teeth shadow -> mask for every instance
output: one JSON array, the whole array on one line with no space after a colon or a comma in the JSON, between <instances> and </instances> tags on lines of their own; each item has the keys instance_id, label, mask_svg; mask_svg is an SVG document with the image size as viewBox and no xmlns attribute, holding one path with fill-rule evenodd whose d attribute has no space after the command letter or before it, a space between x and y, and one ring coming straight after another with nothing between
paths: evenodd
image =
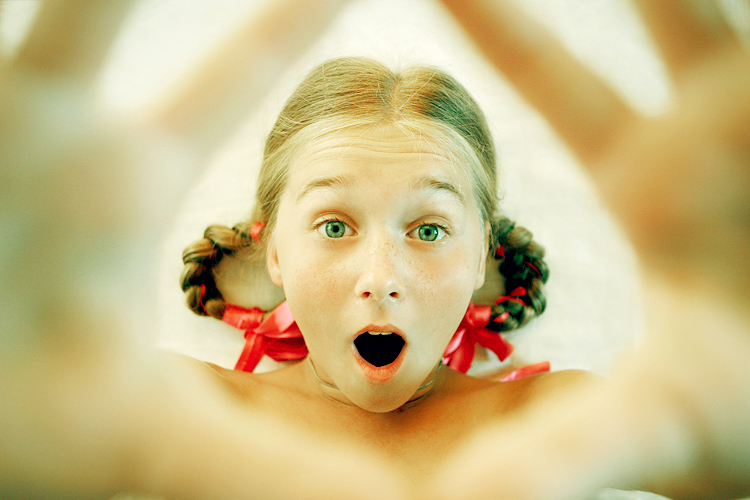
<instances>
[{"instance_id":1,"label":"teeth shadow","mask_svg":"<svg viewBox=\"0 0 750 500\"><path fill-rule=\"evenodd\" d=\"M403 338L396 334L386 335L372 335L365 333L356 338L354 343L360 355L364 359L369 363L377 367L385 366L396 360L405 344Z\"/></svg>"}]
</instances>

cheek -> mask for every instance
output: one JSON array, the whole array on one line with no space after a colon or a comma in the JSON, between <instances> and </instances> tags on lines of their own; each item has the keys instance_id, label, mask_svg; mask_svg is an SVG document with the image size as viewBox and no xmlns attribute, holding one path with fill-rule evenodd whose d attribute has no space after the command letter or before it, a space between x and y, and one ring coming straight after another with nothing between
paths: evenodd
<instances>
[{"instance_id":1,"label":"cheek","mask_svg":"<svg viewBox=\"0 0 750 500\"><path fill-rule=\"evenodd\" d=\"M331 312L331 308L340 309L346 298L345 274L339 262L328 255L321 255L313 249L299 246L281 253L279 261L283 274L285 296L300 327L306 332L328 328L334 316Z\"/></svg>"},{"instance_id":2,"label":"cheek","mask_svg":"<svg viewBox=\"0 0 750 500\"><path fill-rule=\"evenodd\" d=\"M345 297L341 276L341 270L335 266L323 265L308 261L308 266L300 259L297 268L290 295L298 301L313 305L315 309L322 309L335 303L340 303Z\"/></svg>"},{"instance_id":3,"label":"cheek","mask_svg":"<svg viewBox=\"0 0 750 500\"><path fill-rule=\"evenodd\" d=\"M429 264L423 263L419 272L420 287L424 305L432 309L434 318L438 321L451 324L459 322L465 312L473 293L477 274L478 264L473 257L474 253L470 249L462 248L446 254L439 259L433 259Z\"/></svg>"},{"instance_id":4,"label":"cheek","mask_svg":"<svg viewBox=\"0 0 750 500\"><path fill-rule=\"evenodd\" d=\"M280 257L280 266L282 270L284 282L284 291L290 302L297 302L301 299L308 299L332 288L331 271L321 266L315 260L313 255L300 249L293 251L284 252L283 257Z\"/></svg>"}]
</instances>

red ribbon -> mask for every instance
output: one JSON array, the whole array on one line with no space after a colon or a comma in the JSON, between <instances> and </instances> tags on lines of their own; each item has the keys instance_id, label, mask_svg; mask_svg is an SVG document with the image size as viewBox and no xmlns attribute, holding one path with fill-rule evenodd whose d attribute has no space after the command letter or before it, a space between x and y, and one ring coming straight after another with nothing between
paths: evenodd
<instances>
[{"instance_id":1,"label":"red ribbon","mask_svg":"<svg viewBox=\"0 0 750 500\"><path fill-rule=\"evenodd\" d=\"M245 330L246 343L234 370L252 372L260 361L263 356L267 355L277 361L287 361L303 359L308 353L302 334L297 326L287 302L284 301L270 313L267 318L263 320L264 311L258 308L248 309L231 304L227 305L222 321L236 328Z\"/></svg>"},{"instance_id":2,"label":"red ribbon","mask_svg":"<svg viewBox=\"0 0 750 500\"><path fill-rule=\"evenodd\" d=\"M545 361L538 363L524 366L512 371L499 380L502 382L507 382L517 380L540 373L545 373L550 372L551 366L549 361Z\"/></svg>"},{"instance_id":3,"label":"red ribbon","mask_svg":"<svg viewBox=\"0 0 750 500\"><path fill-rule=\"evenodd\" d=\"M228 303L222 321L234 327L245 331L246 344L234 369L242 371L252 372L263 356L267 355L277 361L290 361L304 359L308 353L303 337L294 319L286 300L272 311L267 318L263 320L264 310L257 308L248 309ZM473 361L477 344L494 352L500 361L505 360L513 351L514 347L498 333L485 328L491 320L491 306L478 306L471 302L458 328L444 352L443 359L444 364L463 373L467 372ZM515 300L515 296L526 294L525 290L520 287L511 293L510 299ZM507 313L494 319L496 323L507 319Z\"/></svg>"},{"instance_id":4,"label":"red ribbon","mask_svg":"<svg viewBox=\"0 0 750 500\"><path fill-rule=\"evenodd\" d=\"M528 261L525 261L525 264L530 268L535 271L535 272L540 279L542 278L541 272L539 270L535 265Z\"/></svg>"},{"instance_id":5,"label":"red ribbon","mask_svg":"<svg viewBox=\"0 0 750 500\"><path fill-rule=\"evenodd\" d=\"M498 298L495 302L496 305L501 303L505 301L511 301L516 302L522 305L526 305L524 301L518 298L527 294L527 290L523 287L520 286L515 289L508 295L498 297Z\"/></svg>"},{"instance_id":6,"label":"red ribbon","mask_svg":"<svg viewBox=\"0 0 750 500\"><path fill-rule=\"evenodd\" d=\"M505 360L513 351L513 346L498 333L485 328L489 323L491 318L491 306L478 306L471 302L464 317L444 353L443 358L444 364L462 373L466 373L471 365L475 354L476 344L491 350L496 354L500 361Z\"/></svg>"},{"instance_id":7,"label":"red ribbon","mask_svg":"<svg viewBox=\"0 0 750 500\"><path fill-rule=\"evenodd\" d=\"M250 235L251 235L251 239L257 243L260 243L261 239L260 240L261 234L265 224L259 221L253 224Z\"/></svg>"}]
</instances>

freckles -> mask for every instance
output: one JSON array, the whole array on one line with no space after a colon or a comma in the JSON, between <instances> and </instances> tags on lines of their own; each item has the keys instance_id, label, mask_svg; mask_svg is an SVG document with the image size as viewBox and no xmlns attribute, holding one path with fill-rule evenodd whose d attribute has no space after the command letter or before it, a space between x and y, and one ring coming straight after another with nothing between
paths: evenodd
<instances>
[{"instance_id":1,"label":"freckles","mask_svg":"<svg viewBox=\"0 0 750 500\"><path fill-rule=\"evenodd\" d=\"M323 262L301 262L295 273L296 280L307 299L315 303L320 303L322 299L335 297L339 292L341 287L340 283L342 270L332 259L327 259Z\"/></svg>"},{"instance_id":2,"label":"freckles","mask_svg":"<svg viewBox=\"0 0 750 500\"><path fill-rule=\"evenodd\" d=\"M445 286L447 280L440 273L433 269L417 266L417 271L416 280L423 291L424 296L429 300L434 301L438 299L441 295L441 291Z\"/></svg>"},{"instance_id":3,"label":"freckles","mask_svg":"<svg viewBox=\"0 0 750 500\"><path fill-rule=\"evenodd\" d=\"M445 301L450 304L460 304L464 297L470 298L474 291L476 271L469 258L469 252L464 250L453 253L434 267L423 270L422 275L432 299L438 303Z\"/></svg>"},{"instance_id":4,"label":"freckles","mask_svg":"<svg viewBox=\"0 0 750 500\"><path fill-rule=\"evenodd\" d=\"M338 286L337 285L337 276L335 275L336 271L334 270L330 270L324 273L319 279L319 284L318 288L321 295L326 296L331 296L336 294Z\"/></svg>"},{"instance_id":5,"label":"freckles","mask_svg":"<svg viewBox=\"0 0 750 500\"><path fill-rule=\"evenodd\" d=\"M442 260L430 266L424 265L424 262L411 262L410 264L414 279L414 283L419 291L420 295L429 302L437 305L449 297L455 298L455 289L457 285L457 274L454 269L455 267L455 260Z\"/></svg>"}]
</instances>

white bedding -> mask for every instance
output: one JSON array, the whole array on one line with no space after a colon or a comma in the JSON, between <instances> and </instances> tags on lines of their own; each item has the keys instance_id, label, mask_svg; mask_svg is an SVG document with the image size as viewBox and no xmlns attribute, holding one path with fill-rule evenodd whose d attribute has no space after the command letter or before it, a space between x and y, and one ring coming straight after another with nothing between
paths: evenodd
<instances>
[{"instance_id":1,"label":"white bedding","mask_svg":"<svg viewBox=\"0 0 750 500\"><path fill-rule=\"evenodd\" d=\"M180 254L185 245L201 236L203 229L210 223L234 224L250 212L262 141L282 103L302 76L319 61L342 55L368 55L397 67L420 62L440 66L455 75L472 93L487 113L501 156L503 211L531 230L547 250L551 276L548 286L548 308L542 317L508 338L518 347L512 359L517 364L551 360L553 369L581 368L607 374L620 354L635 342L642 326L638 301L638 273L632 249L597 199L584 173L535 111L528 107L503 80L470 46L463 34L441 8L430 1L369 0L353 3L323 38L278 83L273 93L252 112L245 127L219 153L186 199L162 248L159 290L160 325L158 343L164 347L231 367L242 347L242 334L215 320L197 317L187 310L177 283L181 268ZM625 2L535 0L525 4L558 32L577 54L616 84L617 88L641 109L656 110L666 105L667 95L661 69L632 10ZM174 67L181 67L183 51L171 52L181 43L153 30L153 16L165 18L179 6L178 33L190 33L190 47L201 47L213 37L210 33L230 24L239 13L234 1L216 2L209 10L204 3L178 1L146 2L140 16L135 17L118 50L123 63L113 64L104 85L111 81L106 97L122 104L123 80L136 64L157 67L170 61ZM150 42L148 61L135 60L146 39ZM474 368L475 373L495 368L498 363L492 358ZM202 25L197 34L190 31L198 23Z\"/></svg>"},{"instance_id":2,"label":"white bedding","mask_svg":"<svg viewBox=\"0 0 750 500\"><path fill-rule=\"evenodd\" d=\"M470 90L486 112L500 151L505 213L533 231L538 241L546 246L551 276L548 285L548 308L542 317L507 338L516 345L515 364L551 360L553 369L582 368L606 374L623 352L635 342L641 330L638 271L632 249L598 200L581 168L562 146L535 111L526 106L496 72L473 50L460 30L436 4L429 0L363 0L352 3L326 35L279 81L273 92L249 114L246 124L213 159L180 208L159 250L160 273L156 291L159 315L157 345L226 366L233 366L243 344L242 333L213 319L197 317L187 310L178 283L182 248L200 236L208 223L234 224L250 212L262 141L283 101L302 76L319 61L342 55L368 55L395 66L422 63L440 66L454 75ZM143 0L117 43L100 86L104 106L123 111L145 102L155 92L169 92L170 81L219 36L262 2L258 0ZM523 5L558 32L574 52L607 78L636 106L654 112L667 105L667 91L662 70L635 16L626 2L614 0L526 0ZM4 50L11 50L33 12L35 2L3 2L0 26ZM600 500L643 499L650 495L607 490L600 495ZM497 367L497 361L489 357L474 369L475 374Z\"/></svg>"}]
</instances>

